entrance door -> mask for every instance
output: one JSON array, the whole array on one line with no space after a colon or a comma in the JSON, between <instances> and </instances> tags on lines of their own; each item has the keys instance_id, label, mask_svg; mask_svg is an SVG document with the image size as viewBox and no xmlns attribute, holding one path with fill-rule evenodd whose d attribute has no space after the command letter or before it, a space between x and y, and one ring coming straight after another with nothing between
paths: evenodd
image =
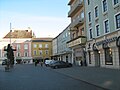
<instances>
[{"instance_id":1,"label":"entrance door","mask_svg":"<svg viewBox=\"0 0 120 90\"><path fill-rule=\"evenodd\" d=\"M99 51L94 51L95 57L95 66L100 67L100 55Z\"/></svg>"}]
</instances>

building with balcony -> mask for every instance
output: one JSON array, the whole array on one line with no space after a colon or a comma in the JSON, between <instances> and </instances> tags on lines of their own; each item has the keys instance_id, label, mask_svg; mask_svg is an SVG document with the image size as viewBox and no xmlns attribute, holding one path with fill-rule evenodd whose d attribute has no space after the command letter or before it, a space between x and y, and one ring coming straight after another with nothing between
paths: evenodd
<instances>
[{"instance_id":1,"label":"building with balcony","mask_svg":"<svg viewBox=\"0 0 120 90\"><path fill-rule=\"evenodd\" d=\"M84 8L85 10L84 5L84 0L70 0L68 4L70 7L70 11L68 13L68 17L72 18L71 19L70 30L69 30L70 32L71 40L67 42L68 47L72 49L72 62L77 65L81 65L80 62L81 62L85 63L83 64L86 65L85 62L86 64L85 52L86 36L85 21L85 17L84 17L85 15Z\"/></svg>"},{"instance_id":2,"label":"building with balcony","mask_svg":"<svg viewBox=\"0 0 120 90\"><path fill-rule=\"evenodd\" d=\"M32 38L32 41L31 46L32 52L31 52L33 59L33 63L36 59L38 62L44 62L45 59L51 59L52 53L52 39L54 38Z\"/></svg>"},{"instance_id":3,"label":"building with balcony","mask_svg":"<svg viewBox=\"0 0 120 90\"><path fill-rule=\"evenodd\" d=\"M55 59L67 62L72 63L71 54L72 56L71 52L72 53L70 48L67 46L67 42L70 41L70 31L69 33L70 28L68 27L71 25L68 25L58 36L54 38L52 42L53 42L52 46L53 44L53 52L54 50L53 55L54 59Z\"/></svg>"},{"instance_id":4,"label":"building with balcony","mask_svg":"<svg viewBox=\"0 0 120 90\"><path fill-rule=\"evenodd\" d=\"M87 58L88 66L106 67L109 68L120 68L120 0L86 0L85 5L86 21L87 39L86 48L87 54Z\"/></svg>"}]
</instances>

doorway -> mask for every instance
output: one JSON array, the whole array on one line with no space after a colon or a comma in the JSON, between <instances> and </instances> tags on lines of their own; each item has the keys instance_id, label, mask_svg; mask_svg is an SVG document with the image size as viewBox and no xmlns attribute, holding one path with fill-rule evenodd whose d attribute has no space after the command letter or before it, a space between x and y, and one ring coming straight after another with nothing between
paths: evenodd
<instances>
[{"instance_id":1,"label":"doorway","mask_svg":"<svg viewBox=\"0 0 120 90\"><path fill-rule=\"evenodd\" d=\"M95 66L98 67L100 67L100 51L94 51L95 62Z\"/></svg>"}]
</instances>

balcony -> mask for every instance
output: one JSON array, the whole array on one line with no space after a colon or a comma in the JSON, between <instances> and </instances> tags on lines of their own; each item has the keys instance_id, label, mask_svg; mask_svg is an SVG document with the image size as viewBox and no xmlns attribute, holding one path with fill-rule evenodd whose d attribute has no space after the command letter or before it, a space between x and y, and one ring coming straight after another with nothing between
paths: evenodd
<instances>
[{"instance_id":1,"label":"balcony","mask_svg":"<svg viewBox=\"0 0 120 90\"><path fill-rule=\"evenodd\" d=\"M68 13L68 17L71 17L80 10L83 6L83 0L77 0L76 3L74 3L71 7L71 9Z\"/></svg>"},{"instance_id":2,"label":"balcony","mask_svg":"<svg viewBox=\"0 0 120 90\"><path fill-rule=\"evenodd\" d=\"M72 22L71 23L71 27L79 27L79 26L84 24L84 18L77 18Z\"/></svg>"},{"instance_id":3,"label":"balcony","mask_svg":"<svg viewBox=\"0 0 120 90\"><path fill-rule=\"evenodd\" d=\"M67 42L67 46L70 48L78 45L82 45L86 43L86 39L87 40L85 36L80 36L78 37L73 39Z\"/></svg>"}]
</instances>

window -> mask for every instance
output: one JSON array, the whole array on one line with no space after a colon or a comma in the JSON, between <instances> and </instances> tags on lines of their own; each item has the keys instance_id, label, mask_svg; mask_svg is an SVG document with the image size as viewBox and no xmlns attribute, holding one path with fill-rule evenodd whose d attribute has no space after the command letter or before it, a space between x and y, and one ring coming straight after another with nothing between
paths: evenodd
<instances>
[{"instance_id":1,"label":"window","mask_svg":"<svg viewBox=\"0 0 120 90\"><path fill-rule=\"evenodd\" d=\"M27 57L28 56L28 52L24 52L24 56Z\"/></svg>"},{"instance_id":2,"label":"window","mask_svg":"<svg viewBox=\"0 0 120 90\"><path fill-rule=\"evenodd\" d=\"M72 39L76 38L75 37L75 33L73 33L72 36L73 38Z\"/></svg>"},{"instance_id":3,"label":"window","mask_svg":"<svg viewBox=\"0 0 120 90\"><path fill-rule=\"evenodd\" d=\"M45 48L48 48L48 44L45 44Z\"/></svg>"},{"instance_id":4,"label":"window","mask_svg":"<svg viewBox=\"0 0 120 90\"><path fill-rule=\"evenodd\" d=\"M93 38L92 33L92 29L90 29L90 39L92 39Z\"/></svg>"},{"instance_id":5,"label":"window","mask_svg":"<svg viewBox=\"0 0 120 90\"><path fill-rule=\"evenodd\" d=\"M90 0L86 0L88 1L88 6L90 4Z\"/></svg>"},{"instance_id":6,"label":"window","mask_svg":"<svg viewBox=\"0 0 120 90\"><path fill-rule=\"evenodd\" d=\"M25 50L28 49L28 44L24 44L24 48Z\"/></svg>"},{"instance_id":7,"label":"window","mask_svg":"<svg viewBox=\"0 0 120 90\"><path fill-rule=\"evenodd\" d=\"M48 50L45 51L46 55L50 54L49 53Z\"/></svg>"},{"instance_id":8,"label":"window","mask_svg":"<svg viewBox=\"0 0 120 90\"><path fill-rule=\"evenodd\" d=\"M105 27L104 26L105 30L105 33L108 33L109 31L109 24L107 19L104 23Z\"/></svg>"},{"instance_id":9,"label":"window","mask_svg":"<svg viewBox=\"0 0 120 90\"><path fill-rule=\"evenodd\" d=\"M118 0L112 0L114 1L114 5L116 5L118 2Z\"/></svg>"},{"instance_id":10,"label":"window","mask_svg":"<svg viewBox=\"0 0 120 90\"><path fill-rule=\"evenodd\" d=\"M42 44L39 44L39 48L42 48Z\"/></svg>"},{"instance_id":11,"label":"window","mask_svg":"<svg viewBox=\"0 0 120 90\"><path fill-rule=\"evenodd\" d=\"M108 65L112 65L113 63L113 58L112 49L110 48L106 48L105 50L104 48L105 54L105 64Z\"/></svg>"},{"instance_id":12,"label":"window","mask_svg":"<svg viewBox=\"0 0 120 90\"><path fill-rule=\"evenodd\" d=\"M20 51L19 53L18 51L16 56L19 57L20 57Z\"/></svg>"},{"instance_id":13,"label":"window","mask_svg":"<svg viewBox=\"0 0 120 90\"><path fill-rule=\"evenodd\" d=\"M36 51L33 52L35 56L37 53Z\"/></svg>"},{"instance_id":14,"label":"window","mask_svg":"<svg viewBox=\"0 0 120 90\"><path fill-rule=\"evenodd\" d=\"M20 50L20 44L17 44L17 50Z\"/></svg>"},{"instance_id":15,"label":"window","mask_svg":"<svg viewBox=\"0 0 120 90\"><path fill-rule=\"evenodd\" d=\"M98 17L98 6L96 6L95 9L95 18Z\"/></svg>"},{"instance_id":16,"label":"window","mask_svg":"<svg viewBox=\"0 0 120 90\"><path fill-rule=\"evenodd\" d=\"M33 47L36 48L37 46L35 43Z\"/></svg>"},{"instance_id":17,"label":"window","mask_svg":"<svg viewBox=\"0 0 120 90\"><path fill-rule=\"evenodd\" d=\"M107 10L107 0L103 0L103 12L106 12Z\"/></svg>"},{"instance_id":18,"label":"window","mask_svg":"<svg viewBox=\"0 0 120 90\"><path fill-rule=\"evenodd\" d=\"M100 36L100 32L99 25L98 26L97 24L96 29L97 36Z\"/></svg>"},{"instance_id":19,"label":"window","mask_svg":"<svg viewBox=\"0 0 120 90\"><path fill-rule=\"evenodd\" d=\"M84 19L84 11L82 11L81 14L81 18Z\"/></svg>"},{"instance_id":20,"label":"window","mask_svg":"<svg viewBox=\"0 0 120 90\"><path fill-rule=\"evenodd\" d=\"M120 13L115 16L116 22L116 29L119 29L120 27Z\"/></svg>"},{"instance_id":21,"label":"window","mask_svg":"<svg viewBox=\"0 0 120 90\"><path fill-rule=\"evenodd\" d=\"M88 19L90 23L91 21L91 12L88 13Z\"/></svg>"},{"instance_id":22,"label":"window","mask_svg":"<svg viewBox=\"0 0 120 90\"><path fill-rule=\"evenodd\" d=\"M66 35L67 38L68 34L67 31L65 35Z\"/></svg>"},{"instance_id":23,"label":"window","mask_svg":"<svg viewBox=\"0 0 120 90\"><path fill-rule=\"evenodd\" d=\"M39 54L42 55L42 50L41 51L40 49Z\"/></svg>"},{"instance_id":24,"label":"window","mask_svg":"<svg viewBox=\"0 0 120 90\"><path fill-rule=\"evenodd\" d=\"M81 35L84 35L84 28L82 28L81 31Z\"/></svg>"}]
</instances>

